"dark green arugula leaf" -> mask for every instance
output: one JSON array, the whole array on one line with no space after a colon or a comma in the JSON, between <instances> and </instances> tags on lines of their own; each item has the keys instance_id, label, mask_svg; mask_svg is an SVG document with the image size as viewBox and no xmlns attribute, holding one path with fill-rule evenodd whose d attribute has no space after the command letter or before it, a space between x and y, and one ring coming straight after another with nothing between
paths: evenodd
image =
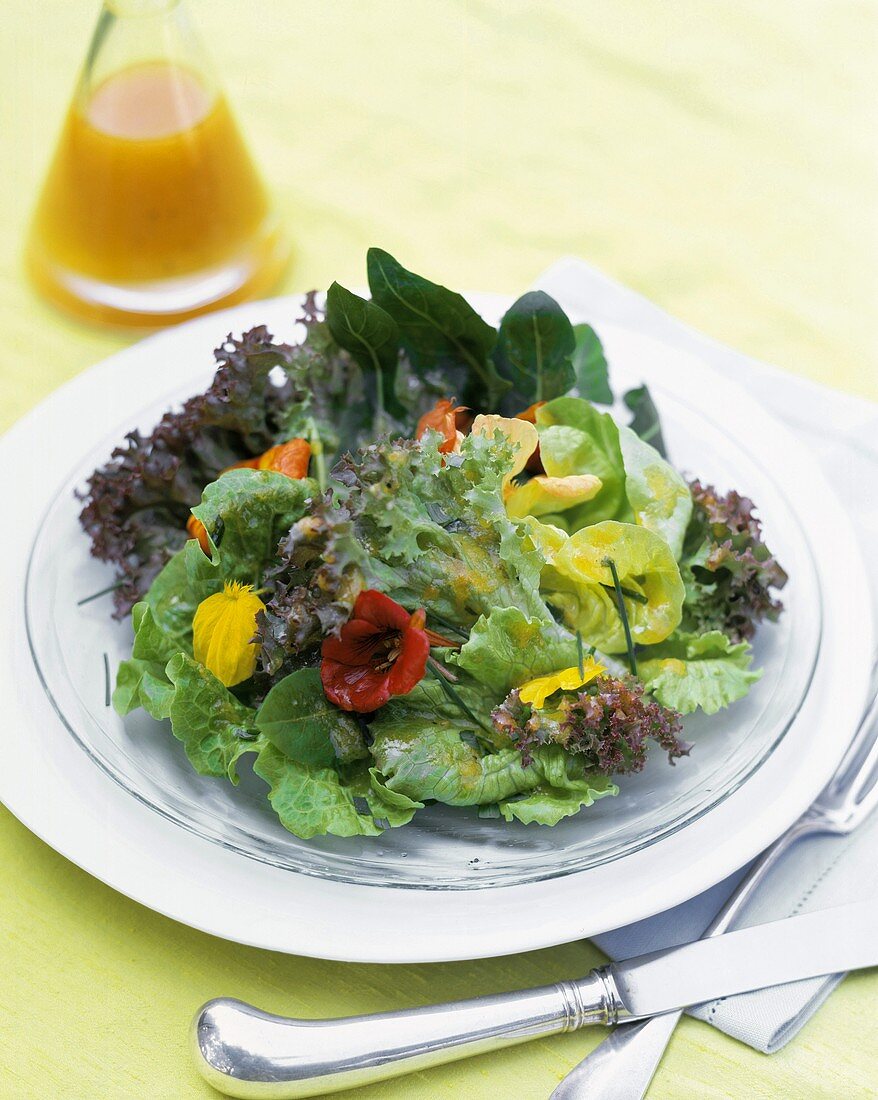
<instances>
[{"instance_id":1,"label":"dark green arugula leaf","mask_svg":"<svg viewBox=\"0 0 878 1100\"><path fill-rule=\"evenodd\" d=\"M498 375L490 356L497 339L496 331L477 314L462 296L409 271L383 250L370 248L367 258L368 277L373 300L395 320L399 327L401 342L416 373L426 375L438 369L457 392L447 396L455 396L474 410L493 410L499 407L500 398L510 385Z\"/></svg>"},{"instance_id":2,"label":"dark green arugula leaf","mask_svg":"<svg viewBox=\"0 0 878 1100\"><path fill-rule=\"evenodd\" d=\"M566 315L557 302L544 292L536 291L522 295L503 316L493 358L500 374L511 383L512 390L504 396L504 409L512 414L522 411L536 402L551 400L567 393L574 384L575 374L571 359L575 345L574 331Z\"/></svg>"},{"instance_id":3,"label":"dark green arugula leaf","mask_svg":"<svg viewBox=\"0 0 878 1100\"><path fill-rule=\"evenodd\" d=\"M325 696L319 672L316 668L303 668L284 678L271 689L256 716L256 725L266 739L291 760L317 767L329 767L339 763L349 763L369 756L362 732L355 718L332 705Z\"/></svg>"},{"instance_id":4,"label":"dark green arugula leaf","mask_svg":"<svg viewBox=\"0 0 878 1100\"><path fill-rule=\"evenodd\" d=\"M575 372L577 389L580 396L593 402L611 406L615 400L609 382L609 370L602 343L593 328L587 324L580 324L573 327L575 346L573 354L573 365Z\"/></svg>"},{"instance_id":5,"label":"dark green arugula leaf","mask_svg":"<svg viewBox=\"0 0 878 1100\"><path fill-rule=\"evenodd\" d=\"M376 303L362 298L343 287L334 281L326 295L326 322L336 343L355 358L368 378L374 378L378 415L385 409L397 418L405 418L407 413L396 395L396 380L400 339L399 328L395 320Z\"/></svg>"},{"instance_id":6,"label":"dark green arugula leaf","mask_svg":"<svg viewBox=\"0 0 878 1100\"><path fill-rule=\"evenodd\" d=\"M661 429L659 414L646 385L627 391L624 395L624 403L633 413L632 419L629 426L643 441L649 443L664 458L668 457Z\"/></svg>"}]
</instances>

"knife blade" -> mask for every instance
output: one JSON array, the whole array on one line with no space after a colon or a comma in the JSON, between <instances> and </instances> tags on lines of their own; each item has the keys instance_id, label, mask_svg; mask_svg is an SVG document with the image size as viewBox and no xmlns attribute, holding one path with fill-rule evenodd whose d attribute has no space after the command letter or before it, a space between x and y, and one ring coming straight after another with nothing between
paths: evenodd
<instances>
[{"instance_id":1,"label":"knife blade","mask_svg":"<svg viewBox=\"0 0 878 1100\"><path fill-rule=\"evenodd\" d=\"M213 1087L232 1096L285 1100L339 1091L535 1038L592 1024L610 1025L729 995L809 977L878 965L878 898L756 926L599 968L582 979L534 989L397 1012L326 1020L303 1020L271 1015L234 999L222 998L209 1002L196 1014L191 1035L192 1050L200 1072Z\"/></svg>"},{"instance_id":2,"label":"knife blade","mask_svg":"<svg viewBox=\"0 0 878 1100\"><path fill-rule=\"evenodd\" d=\"M802 979L878 964L878 900L868 900L754 926L608 966L628 1016L645 1017L731 995Z\"/></svg>"}]
</instances>

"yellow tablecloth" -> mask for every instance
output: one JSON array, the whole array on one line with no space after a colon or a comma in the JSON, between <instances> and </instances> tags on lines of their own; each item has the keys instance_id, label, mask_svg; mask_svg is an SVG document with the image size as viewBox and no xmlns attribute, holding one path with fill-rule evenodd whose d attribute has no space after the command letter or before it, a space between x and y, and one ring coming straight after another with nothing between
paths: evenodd
<instances>
[{"instance_id":1,"label":"yellow tablecloth","mask_svg":"<svg viewBox=\"0 0 878 1100\"><path fill-rule=\"evenodd\" d=\"M580 254L691 323L742 349L813 378L878 398L878 275L877 8L855 0L406 0L327 0L315 4L252 0L194 0L192 5L223 80L287 219L297 253L283 290L364 281L364 250L379 243L412 267L452 286L516 292L561 253ZM191 1013L208 996L232 993L275 1011L320 1015L377 1010L547 981L583 971L597 954L582 943L513 958L452 965L391 968L324 963L237 947L181 927L113 893L47 848L0 809L0 925L5 959L0 970L0 1096L66 1098L185 1098L212 1095L191 1069L184 1038ZM34 297L22 278L18 255L23 229L90 33L96 5L79 0L5 0L0 44L3 168L0 178L0 424L6 426L61 382L133 338L70 323ZM652 1088L655 1097L874 1097L878 976L850 977L790 1047L768 1059L692 1020L680 1027ZM420 1096L543 1098L598 1038L575 1033L359 1092L365 1100Z\"/></svg>"}]
</instances>

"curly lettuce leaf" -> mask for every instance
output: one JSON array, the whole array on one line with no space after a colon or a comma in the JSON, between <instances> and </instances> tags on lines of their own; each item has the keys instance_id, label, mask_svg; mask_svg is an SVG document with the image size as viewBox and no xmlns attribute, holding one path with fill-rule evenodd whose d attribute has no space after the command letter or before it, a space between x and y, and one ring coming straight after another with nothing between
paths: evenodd
<instances>
[{"instance_id":1,"label":"curly lettuce leaf","mask_svg":"<svg viewBox=\"0 0 878 1100\"><path fill-rule=\"evenodd\" d=\"M679 472L664 459L659 452L628 428L619 427L619 439L625 471L625 492L636 522L657 534L670 546L677 560L681 558L685 536L692 513L692 497L688 484Z\"/></svg>"},{"instance_id":2,"label":"curly lettuce leaf","mask_svg":"<svg viewBox=\"0 0 878 1100\"><path fill-rule=\"evenodd\" d=\"M346 621L360 589L374 587L412 610L423 606L434 629L468 631L478 618L498 608L517 607L526 617L552 622L552 616L538 589L544 558L532 540L507 516L500 489L513 461L509 444L475 434L466 438L459 454L444 456L437 451L438 435L431 433L420 441L381 442L365 450L357 461L348 459L333 472L340 485L335 500L321 503L310 516L294 526L281 547L281 564L273 579L276 589L260 629L264 666L276 671L290 654L299 654Z\"/></svg>"},{"instance_id":3,"label":"curly lettuce leaf","mask_svg":"<svg viewBox=\"0 0 878 1100\"><path fill-rule=\"evenodd\" d=\"M80 522L91 540L93 556L117 566L117 577L123 582L114 594L117 617L122 618L143 596L160 569L186 541L186 523L191 509L200 499L203 488L229 466L259 454L289 437L286 426L289 410L305 396L293 377L296 362L310 353L275 341L265 327L256 327L235 341L230 335L214 353L219 367L208 391L189 399L180 409L166 413L148 436L133 430L104 466L96 470L88 480ZM272 373L275 366L283 369L280 384Z\"/></svg>"},{"instance_id":4,"label":"curly lettuce leaf","mask_svg":"<svg viewBox=\"0 0 878 1100\"><path fill-rule=\"evenodd\" d=\"M328 767L370 758L360 726L354 716L342 711L326 699L318 669L306 668L292 673L273 686L256 714L256 726L268 741L293 761L316 767Z\"/></svg>"},{"instance_id":5,"label":"curly lettuce leaf","mask_svg":"<svg viewBox=\"0 0 878 1100\"><path fill-rule=\"evenodd\" d=\"M648 689L664 705L685 714L701 709L709 716L748 694L751 685L762 677L762 670L751 670L752 655L748 642L734 643L720 631L715 630L701 635L680 632L661 644L647 649L638 664L638 673Z\"/></svg>"},{"instance_id":6,"label":"curly lettuce leaf","mask_svg":"<svg viewBox=\"0 0 878 1100\"><path fill-rule=\"evenodd\" d=\"M423 804L396 792L387 792L382 783L364 764L354 765L343 774L331 767L323 767L292 760L271 743L261 748L252 768L269 786L269 801L285 829L304 839L327 834L343 837L362 835L377 836L388 828L405 825Z\"/></svg>"},{"instance_id":7,"label":"curly lettuce leaf","mask_svg":"<svg viewBox=\"0 0 878 1100\"><path fill-rule=\"evenodd\" d=\"M281 473L266 470L236 469L227 472L205 488L201 502L191 511L205 527L214 542L220 541L223 579L233 579L252 584L259 583L265 567L274 561L281 536L303 515L319 492L317 484L309 478L293 479Z\"/></svg>"},{"instance_id":8,"label":"curly lettuce leaf","mask_svg":"<svg viewBox=\"0 0 878 1100\"><path fill-rule=\"evenodd\" d=\"M513 304L502 318L493 358L501 376L508 380L512 388L504 395L502 410L513 416L537 402L546 401L565 395L575 383L575 373L571 358L575 348L574 331L565 313L553 298L541 291L526 293Z\"/></svg>"},{"instance_id":9,"label":"curly lettuce leaf","mask_svg":"<svg viewBox=\"0 0 878 1100\"><path fill-rule=\"evenodd\" d=\"M501 608L479 618L470 632L469 639L456 654L449 654L449 661L461 667L476 680L493 691L505 695L510 690L533 678L576 665L578 648L572 634L556 623L527 617L519 608Z\"/></svg>"},{"instance_id":10,"label":"curly lettuce leaf","mask_svg":"<svg viewBox=\"0 0 878 1100\"><path fill-rule=\"evenodd\" d=\"M194 770L202 775L228 778L237 784L235 765L241 754L254 751L253 743L257 737L254 710L238 701L214 675L186 654L179 653L169 661L166 669L168 678L174 686L174 693L169 705L169 715L174 736L181 741Z\"/></svg>"}]
</instances>

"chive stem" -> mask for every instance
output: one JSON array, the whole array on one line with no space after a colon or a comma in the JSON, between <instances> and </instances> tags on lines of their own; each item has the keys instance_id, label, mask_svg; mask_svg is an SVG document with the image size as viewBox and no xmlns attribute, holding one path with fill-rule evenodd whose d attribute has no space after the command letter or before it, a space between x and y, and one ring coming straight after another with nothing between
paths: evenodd
<instances>
[{"instance_id":1,"label":"chive stem","mask_svg":"<svg viewBox=\"0 0 878 1100\"><path fill-rule=\"evenodd\" d=\"M76 606L82 606L100 597L118 589L125 583L120 579L108 586L78 601Z\"/></svg>"},{"instance_id":2,"label":"chive stem","mask_svg":"<svg viewBox=\"0 0 878 1100\"><path fill-rule=\"evenodd\" d=\"M578 629L576 632L578 671L581 678L584 678L585 674L584 669L584 657L583 642L581 633Z\"/></svg>"},{"instance_id":3,"label":"chive stem","mask_svg":"<svg viewBox=\"0 0 878 1100\"><path fill-rule=\"evenodd\" d=\"M612 585L607 585L602 583L599 585L607 591L612 592L620 591L623 596L641 604L646 605L649 601L647 596L621 585L616 586Z\"/></svg>"},{"instance_id":4,"label":"chive stem","mask_svg":"<svg viewBox=\"0 0 878 1100\"><path fill-rule=\"evenodd\" d=\"M105 706L110 708L111 702L111 692L110 671L108 654L104 651L103 658L105 685Z\"/></svg>"},{"instance_id":5,"label":"chive stem","mask_svg":"<svg viewBox=\"0 0 878 1100\"><path fill-rule=\"evenodd\" d=\"M619 581L618 573L615 561L608 557L603 563L610 569L615 589L617 606L623 626L628 654L629 667L632 675L637 675L637 666L630 626L624 602L622 587Z\"/></svg>"},{"instance_id":6,"label":"chive stem","mask_svg":"<svg viewBox=\"0 0 878 1100\"><path fill-rule=\"evenodd\" d=\"M471 710L446 678L448 671L433 658L429 658L429 668L450 700L473 722L493 738L493 731L480 720Z\"/></svg>"},{"instance_id":7,"label":"chive stem","mask_svg":"<svg viewBox=\"0 0 878 1100\"><path fill-rule=\"evenodd\" d=\"M321 492L325 492L328 486L328 475L326 465L326 458L316 423L312 417L308 419L309 440L311 451L315 464L317 479Z\"/></svg>"}]
</instances>

